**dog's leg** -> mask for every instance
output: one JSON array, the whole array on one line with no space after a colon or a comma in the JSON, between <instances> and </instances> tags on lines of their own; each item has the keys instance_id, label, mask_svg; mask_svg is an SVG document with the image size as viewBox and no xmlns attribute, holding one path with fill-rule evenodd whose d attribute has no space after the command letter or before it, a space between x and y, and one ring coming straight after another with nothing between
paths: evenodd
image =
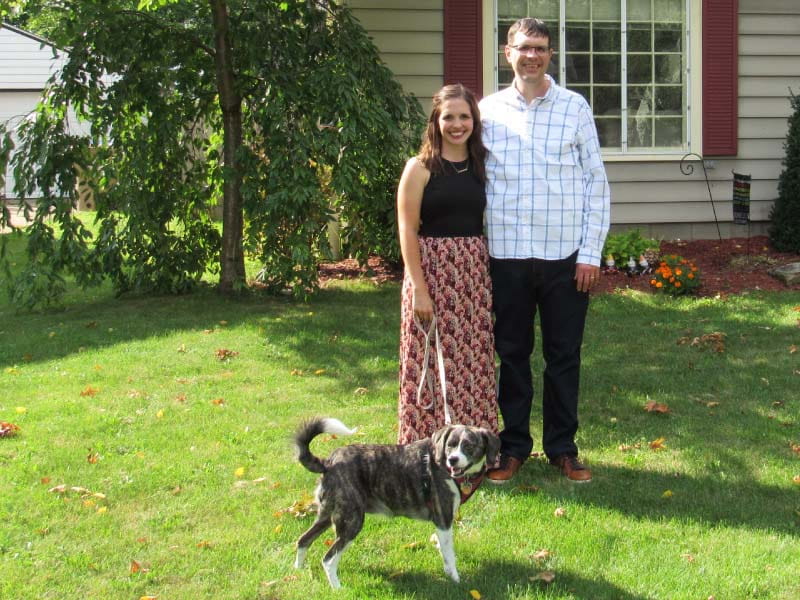
<instances>
[{"instance_id":1,"label":"dog's leg","mask_svg":"<svg viewBox=\"0 0 800 600\"><path fill-rule=\"evenodd\" d=\"M320 513L316 520L312 525L297 541L297 552L294 567L299 569L303 567L306 555L309 547L321 533L331 526L331 520L330 515Z\"/></svg>"},{"instance_id":2,"label":"dog's leg","mask_svg":"<svg viewBox=\"0 0 800 600\"><path fill-rule=\"evenodd\" d=\"M333 544L322 560L322 564L332 588L337 589L342 588L338 578L338 565L342 555L347 548L363 527L364 521L364 513L351 513L347 515L334 516L334 527L337 536Z\"/></svg>"},{"instance_id":3,"label":"dog's leg","mask_svg":"<svg viewBox=\"0 0 800 600\"><path fill-rule=\"evenodd\" d=\"M437 535L439 542L439 549L443 560L445 573L456 583L460 583L460 578L456 567L456 563L454 547L453 532L452 527L445 529L441 529L437 528Z\"/></svg>"}]
</instances>

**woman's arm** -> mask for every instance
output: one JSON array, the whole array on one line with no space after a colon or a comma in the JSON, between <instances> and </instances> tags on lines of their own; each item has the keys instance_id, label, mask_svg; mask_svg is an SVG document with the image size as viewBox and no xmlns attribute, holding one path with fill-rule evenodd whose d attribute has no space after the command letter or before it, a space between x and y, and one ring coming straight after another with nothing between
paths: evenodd
<instances>
[{"instance_id":1,"label":"woman's arm","mask_svg":"<svg viewBox=\"0 0 800 600\"><path fill-rule=\"evenodd\" d=\"M426 285L422 270L418 234L422 197L424 188L430 177L430 173L415 157L408 160L399 183L397 197L399 238L401 251L406 270L412 283L413 303L414 314L423 321L429 321L433 316L433 303Z\"/></svg>"}]
</instances>

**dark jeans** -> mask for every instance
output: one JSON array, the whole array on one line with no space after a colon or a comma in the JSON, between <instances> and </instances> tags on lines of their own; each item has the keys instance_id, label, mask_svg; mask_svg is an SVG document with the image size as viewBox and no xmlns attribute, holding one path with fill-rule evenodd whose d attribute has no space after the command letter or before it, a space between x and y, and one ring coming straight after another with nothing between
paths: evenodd
<instances>
[{"instance_id":1,"label":"dark jeans","mask_svg":"<svg viewBox=\"0 0 800 600\"><path fill-rule=\"evenodd\" d=\"M578 426L578 405L580 354L589 294L577 291L575 277L576 253L564 260L522 259L490 259L495 318L495 347L501 362L499 379L498 402L505 426L501 433L502 453L525 460L534 446L530 433L530 417L533 393L530 359L534 346L534 320L538 309L542 335L542 351L545 365L542 382L543 420L542 444L545 454L550 458L566 453L578 454L574 439Z\"/></svg>"}]
</instances>

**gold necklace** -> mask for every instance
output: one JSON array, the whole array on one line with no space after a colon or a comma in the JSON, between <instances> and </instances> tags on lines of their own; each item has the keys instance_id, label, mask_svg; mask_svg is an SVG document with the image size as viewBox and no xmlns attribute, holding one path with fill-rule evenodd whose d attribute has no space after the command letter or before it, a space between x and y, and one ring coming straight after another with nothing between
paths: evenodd
<instances>
[{"instance_id":1,"label":"gold necklace","mask_svg":"<svg viewBox=\"0 0 800 600\"><path fill-rule=\"evenodd\" d=\"M459 169L455 166L455 162L462 162L460 161L451 161L447 159L445 159L453 168L457 175L466 172L469 168L469 156L466 160L466 165L463 169Z\"/></svg>"}]
</instances>

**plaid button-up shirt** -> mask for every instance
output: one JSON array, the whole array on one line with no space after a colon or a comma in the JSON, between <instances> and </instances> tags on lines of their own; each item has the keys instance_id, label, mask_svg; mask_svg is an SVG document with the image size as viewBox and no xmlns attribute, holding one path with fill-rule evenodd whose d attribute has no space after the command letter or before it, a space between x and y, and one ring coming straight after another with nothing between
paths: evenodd
<instances>
[{"instance_id":1,"label":"plaid button-up shirt","mask_svg":"<svg viewBox=\"0 0 800 600\"><path fill-rule=\"evenodd\" d=\"M545 96L536 99L529 105L514 85L483 99L480 103L484 142L489 150L486 166L488 180L486 218L490 255L496 258L537 258L549 260L563 259L578 250L577 262L600 266L602 248L610 223L610 189L601 157L598 138L591 109L583 97L559 86L549 76L550 86Z\"/></svg>"}]
</instances>

